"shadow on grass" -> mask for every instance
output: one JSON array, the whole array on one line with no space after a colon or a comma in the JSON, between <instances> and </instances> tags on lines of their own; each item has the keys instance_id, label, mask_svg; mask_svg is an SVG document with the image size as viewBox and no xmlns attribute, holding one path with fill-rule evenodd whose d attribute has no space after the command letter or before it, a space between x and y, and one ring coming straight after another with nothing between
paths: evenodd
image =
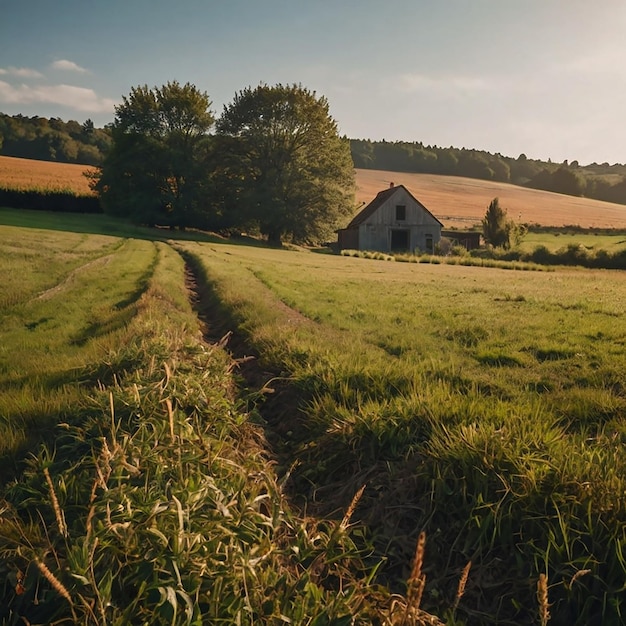
<instances>
[{"instance_id":1,"label":"shadow on grass","mask_svg":"<svg viewBox=\"0 0 626 626\"><path fill-rule=\"evenodd\" d=\"M103 214L83 214L52 212L0 207L0 225L17 227L80 233L157 241L177 240L186 241L197 241L213 243L242 243L246 245L262 245L264 244L251 238L231 239L215 234L193 229L183 231L171 229L167 227L150 227L134 224L129 220L118 218Z\"/></svg>"},{"instance_id":2,"label":"shadow on grass","mask_svg":"<svg viewBox=\"0 0 626 626\"><path fill-rule=\"evenodd\" d=\"M157 241L191 241L274 249L291 249L299 247L286 243L279 246L271 245L265 241L242 233L229 236L197 229L179 230L164 226L150 227L135 224L128 220L103 214L83 214L54 212L24 209L15 209L0 206L0 226L7 226L89 234ZM306 248L312 252L323 254L336 254L329 246Z\"/></svg>"}]
</instances>

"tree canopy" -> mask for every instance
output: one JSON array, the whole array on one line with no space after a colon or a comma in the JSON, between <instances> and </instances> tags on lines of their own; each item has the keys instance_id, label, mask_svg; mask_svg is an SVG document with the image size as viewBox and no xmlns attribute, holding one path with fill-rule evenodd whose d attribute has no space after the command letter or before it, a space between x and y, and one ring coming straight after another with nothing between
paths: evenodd
<instances>
[{"instance_id":1,"label":"tree canopy","mask_svg":"<svg viewBox=\"0 0 626 626\"><path fill-rule=\"evenodd\" d=\"M223 173L231 183L231 191L245 218L256 223L269 242L279 244L285 235L295 240L319 240L331 234L339 218L350 215L354 208L354 169L348 141L339 136L336 121L330 116L328 100L299 85L278 86L259 85L255 88L247 88L236 94L232 103L226 106L217 124L218 135L228 142L230 159Z\"/></svg>"},{"instance_id":2,"label":"tree canopy","mask_svg":"<svg viewBox=\"0 0 626 626\"><path fill-rule=\"evenodd\" d=\"M485 242L495 247L510 248L513 243L517 243L519 236L517 226L512 220L508 219L506 209L500 206L499 200L496 196L490 203L482 221L483 231L483 235Z\"/></svg>"},{"instance_id":3,"label":"tree canopy","mask_svg":"<svg viewBox=\"0 0 626 626\"><path fill-rule=\"evenodd\" d=\"M105 210L114 214L128 215L143 223L162 223L182 227L198 223L207 183L207 167L210 151L208 132L214 122L209 96L189 83L182 85L175 81L158 88L135 87L117 108L112 131L113 144L103 163L94 187L99 192Z\"/></svg>"}]
</instances>

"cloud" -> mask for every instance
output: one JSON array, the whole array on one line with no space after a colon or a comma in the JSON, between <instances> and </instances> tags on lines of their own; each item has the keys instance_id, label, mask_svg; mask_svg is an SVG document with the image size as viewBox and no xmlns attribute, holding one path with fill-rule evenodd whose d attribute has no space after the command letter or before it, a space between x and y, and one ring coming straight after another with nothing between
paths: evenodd
<instances>
[{"instance_id":1,"label":"cloud","mask_svg":"<svg viewBox=\"0 0 626 626\"><path fill-rule=\"evenodd\" d=\"M94 90L65 84L32 87L24 84L14 86L0 79L0 102L15 104L22 104L43 103L61 105L77 111L92 113L109 113L113 111L116 101L98 96Z\"/></svg>"},{"instance_id":2,"label":"cloud","mask_svg":"<svg viewBox=\"0 0 626 626\"><path fill-rule=\"evenodd\" d=\"M51 67L56 70L69 71L80 73L88 73L88 70L80 66L74 62L66 59L62 59L56 61L52 63Z\"/></svg>"},{"instance_id":3,"label":"cloud","mask_svg":"<svg viewBox=\"0 0 626 626\"><path fill-rule=\"evenodd\" d=\"M14 76L22 78L41 78L43 77L41 73L33 69L25 68L8 67L6 68L0 68L0 75Z\"/></svg>"}]
</instances>

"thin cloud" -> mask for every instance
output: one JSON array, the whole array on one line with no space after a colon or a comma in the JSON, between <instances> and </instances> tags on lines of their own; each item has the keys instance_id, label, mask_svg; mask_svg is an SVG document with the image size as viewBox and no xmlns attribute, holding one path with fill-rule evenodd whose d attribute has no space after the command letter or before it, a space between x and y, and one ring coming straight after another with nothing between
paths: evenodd
<instances>
[{"instance_id":1,"label":"thin cloud","mask_svg":"<svg viewBox=\"0 0 626 626\"><path fill-rule=\"evenodd\" d=\"M24 68L9 67L5 68L0 68L0 75L14 76L21 78L43 78L42 74L36 70L29 68Z\"/></svg>"},{"instance_id":2,"label":"thin cloud","mask_svg":"<svg viewBox=\"0 0 626 626\"><path fill-rule=\"evenodd\" d=\"M51 64L51 67L56 70L68 71L80 73L88 73L88 70L80 66L74 62L66 59L62 59L56 61Z\"/></svg>"},{"instance_id":3,"label":"thin cloud","mask_svg":"<svg viewBox=\"0 0 626 626\"><path fill-rule=\"evenodd\" d=\"M22 104L43 103L61 105L77 111L92 113L107 113L112 112L117 102L112 99L98 96L94 90L65 84L33 87L23 84L15 87L4 81L0 81L0 102L15 104Z\"/></svg>"}]
</instances>

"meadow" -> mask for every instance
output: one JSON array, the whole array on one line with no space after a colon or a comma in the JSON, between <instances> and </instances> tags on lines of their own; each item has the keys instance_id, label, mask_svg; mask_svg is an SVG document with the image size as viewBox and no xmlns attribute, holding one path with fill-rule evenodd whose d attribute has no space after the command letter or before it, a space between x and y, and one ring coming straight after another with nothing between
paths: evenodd
<instances>
[{"instance_id":1,"label":"meadow","mask_svg":"<svg viewBox=\"0 0 626 626\"><path fill-rule=\"evenodd\" d=\"M266 403L257 406L269 421L269 438L290 495L307 510L325 516L344 510L354 492L366 485L354 517L364 522L377 556L385 561L379 573L393 588L401 588L420 531L427 532L425 606L453 621L467 618L467 623L532 623L536 616L536 584L543 574L548 579L553 624L620 623L623 612L621 589L626 571L623 558L626 503L625 411L626 277L622 272L561 269L551 272L529 272L431 264L409 264L235 246L186 243L183 248L195 259L220 306L220 316L242 332L268 374ZM471 560L472 568L462 606L454 617L449 614L461 570Z\"/></svg>"},{"instance_id":2,"label":"meadow","mask_svg":"<svg viewBox=\"0 0 626 626\"><path fill-rule=\"evenodd\" d=\"M204 620L246 624L436 624L438 614L449 624L546 624L560 624L622 624L626 503L625 272L559 267L530 272L520 264L401 263L235 244L217 236L142 228L102 215L69 215L0 209L0 270L4 278L0 301L0 572L4 581L0 623L54 619L80 623L198 623ZM530 233L523 245L554 250L572 244L611 251L623 249L623 235L563 230ZM456 204L449 225L471 222L501 190L475 180L464 202ZM624 206L584 204L589 226L623 225ZM368 202L382 187L377 173L357 171L359 189L369 175ZM419 188L393 174L433 211L425 178ZM552 225L582 224L579 213L555 213ZM433 198L452 200L454 181L442 180Z\"/></svg>"},{"instance_id":3,"label":"meadow","mask_svg":"<svg viewBox=\"0 0 626 626\"><path fill-rule=\"evenodd\" d=\"M0 226L2 276L11 278L2 289L0 344L0 622L4 624L203 624L397 624L396 615L423 615L372 584L374 570L353 541L350 509L341 520L320 519L292 512L274 472L261 425L250 418L235 394L232 359L222 346L203 342L199 320L190 302L184 260L167 243L127 237L102 235L83 232L103 228L98 216L84 216L80 233L62 228L77 225L78 216L58 216L57 230L37 228L41 212L34 212L29 227Z\"/></svg>"},{"instance_id":4,"label":"meadow","mask_svg":"<svg viewBox=\"0 0 626 626\"><path fill-rule=\"evenodd\" d=\"M403 184L448 228L468 229L479 225L491 200L497 196L513 220L523 223L560 227L574 225L582 228L615 229L626 230L626 206L520 187L513 185L460 177L391 172L375 170L356 169L356 201L359 206L372 200L378 192L388 187L390 183ZM94 170L87 166L39 161L0 156L0 186L12 189L69 190L80 195L91 193L85 173Z\"/></svg>"}]
</instances>

